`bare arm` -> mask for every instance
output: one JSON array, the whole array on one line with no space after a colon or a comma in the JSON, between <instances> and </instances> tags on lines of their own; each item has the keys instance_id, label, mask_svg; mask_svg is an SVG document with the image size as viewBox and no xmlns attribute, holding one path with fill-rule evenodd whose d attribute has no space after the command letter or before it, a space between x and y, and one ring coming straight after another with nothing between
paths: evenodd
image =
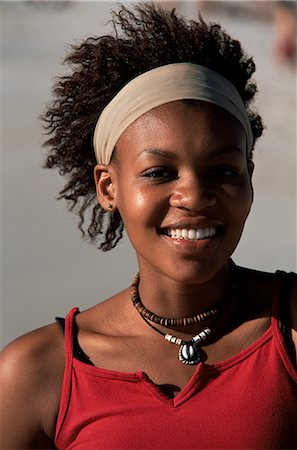
<instances>
[{"instance_id":1,"label":"bare arm","mask_svg":"<svg viewBox=\"0 0 297 450\"><path fill-rule=\"evenodd\" d=\"M33 332L18 339L4 349L0 356L0 403L1 449L45 449L54 448L53 439L54 426L58 409L63 370L61 356L60 347L57 343L54 336L58 336L55 324Z\"/></svg>"}]
</instances>

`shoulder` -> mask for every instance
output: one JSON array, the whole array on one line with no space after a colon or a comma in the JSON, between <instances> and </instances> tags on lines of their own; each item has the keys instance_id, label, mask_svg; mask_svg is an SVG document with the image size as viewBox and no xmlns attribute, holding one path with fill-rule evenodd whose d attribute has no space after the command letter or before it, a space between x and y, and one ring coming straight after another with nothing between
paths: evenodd
<instances>
[{"instance_id":1,"label":"shoulder","mask_svg":"<svg viewBox=\"0 0 297 450\"><path fill-rule=\"evenodd\" d=\"M1 374L3 377L7 373L16 375L22 378L26 377L26 375L30 375L30 380L32 380L32 376L42 382L43 378L43 372L47 371L51 366L52 359L56 357L57 351L61 357L61 345L63 348L63 336L56 324L52 324L32 331L14 340L3 349L0 355L0 364Z\"/></svg>"},{"instance_id":2,"label":"shoulder","mask_svg":"<svg viewBox=\"0 0 297 450\"><path fill-rule=\"evenodd\" d=\"M240 281L243 281L243 286L246 290L246 300L257 305L261 305L266 309L272 313L273 300L276 300L279 305L279 317L287 327L291 335L289 339L291 342L289 350L292 357L295 362L297 361L297 274L292 272L277 271L276 273L271 273L242 268L238 269Z\"/></svg>"},{"instance_id":3,"label":"shoulder","mask_svg":"<svg viewBox=\"0 0 297 450\"><path fill-rule=\"evenodd\" d=\"M43 433L50 435L58 409L64 369L64 340L63 335L55 323L31 332L15 340L2 350L0 357L1 414L1 419L5 432L9 434L9 430L13 424L18 423L18 431L23 442L32 442L33 436ZM18 440L17 434L14 430L15 437L11 434L7 439L16 439L16 449Z\"/></svg>"},{"instance_id":4,"label":"shoulder","mask_svg":"<svg viewBox=\"0 0 297 450\"><path fill-rule=\"evenodd\" d=\"M289 308L290 304L293 308L297 306L297 274L293 272L288 273L280 270L276 272L266 272L242 267L238 267L238 274L239 282L251 300L251 296L255 298L270 299L269 301L271 304L276 295L281 297L281 306Z\"/></svg>"},{"instance_id":5,"label":"shoulder","mask_svg":"<svg viewBox=\"0 0 297 450\"><path fill-rule=\"evenodd\" d=\"M269 316L271 316L273 300L276 292L276 273L267 272L238 266L236 269L235 278L235 285L237 286L242 300L251 311L255 311L255 308L260 310L257 312L262 312L266 311Z\"/></svg>"},{"instance_id":6,"label":"shoulder","mask_svg":"<svg viewBox=\"0 0 297 450\"><path fill-rule=\"evenodd\" d=\"M288 280L289 288L289 294L291 301L292 306L293 306L297 307L297 273L291 272L287 274L286 275ZM296 310L295 308L295 312L296 312Z\"/></svg>"}]
</instances>

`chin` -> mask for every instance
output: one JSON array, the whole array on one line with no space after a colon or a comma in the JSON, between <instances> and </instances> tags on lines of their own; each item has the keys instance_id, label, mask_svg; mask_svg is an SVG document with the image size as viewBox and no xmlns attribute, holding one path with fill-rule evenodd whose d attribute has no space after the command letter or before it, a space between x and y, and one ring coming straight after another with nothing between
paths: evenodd
<instances>
[{"instance_id":1,"label":"chin","mask_svg":"<svg viewBox=\"0 0 297 450\"><path fill-rule=\"evenodd\" d=\"M228 265L228 260L224 263L220 265L217 260L215 261L188 261L184 264L179 264L173 269L168 267L166 271L165 267L159 272L166 277L178 283L192 285L205 283L209 281L217 275L222 271L225 271Z\"/></svg>"}]
</instances>

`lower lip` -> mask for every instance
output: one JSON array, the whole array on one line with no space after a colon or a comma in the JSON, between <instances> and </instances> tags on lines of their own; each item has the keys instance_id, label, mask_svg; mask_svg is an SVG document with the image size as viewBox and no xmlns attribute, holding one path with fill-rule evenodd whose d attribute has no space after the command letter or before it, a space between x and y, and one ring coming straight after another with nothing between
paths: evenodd
<instances>
[{"instance_id":1,"label":"lower lip","mask_svg":"<svg viewBox=\"0 0 297 450\"><path fill-rule=\"evenodd\" d=\"M172 238L166 235L162 235L163 238L177 250L183 252L194 253L198 251L208 250L214 246L218 243L218 236L216 235L206 238L198 240L192 240L184 239Z\"/></svg>"}]
</instances>

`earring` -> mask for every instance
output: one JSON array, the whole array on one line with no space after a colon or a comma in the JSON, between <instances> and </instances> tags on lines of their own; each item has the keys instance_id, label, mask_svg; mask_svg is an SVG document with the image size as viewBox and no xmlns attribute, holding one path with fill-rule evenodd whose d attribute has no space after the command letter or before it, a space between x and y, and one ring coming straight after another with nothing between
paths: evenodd
<instances>
[{"instance_id":1,"label":"earring","mask_svg":"<svg viewBox=\"0 0 297 450\"><path fill-rule=\"evenodd\" d=\"M108 209L112 209L113 207L113 205L109 203L107 205Z\"/></svg>"}]
</instances>

